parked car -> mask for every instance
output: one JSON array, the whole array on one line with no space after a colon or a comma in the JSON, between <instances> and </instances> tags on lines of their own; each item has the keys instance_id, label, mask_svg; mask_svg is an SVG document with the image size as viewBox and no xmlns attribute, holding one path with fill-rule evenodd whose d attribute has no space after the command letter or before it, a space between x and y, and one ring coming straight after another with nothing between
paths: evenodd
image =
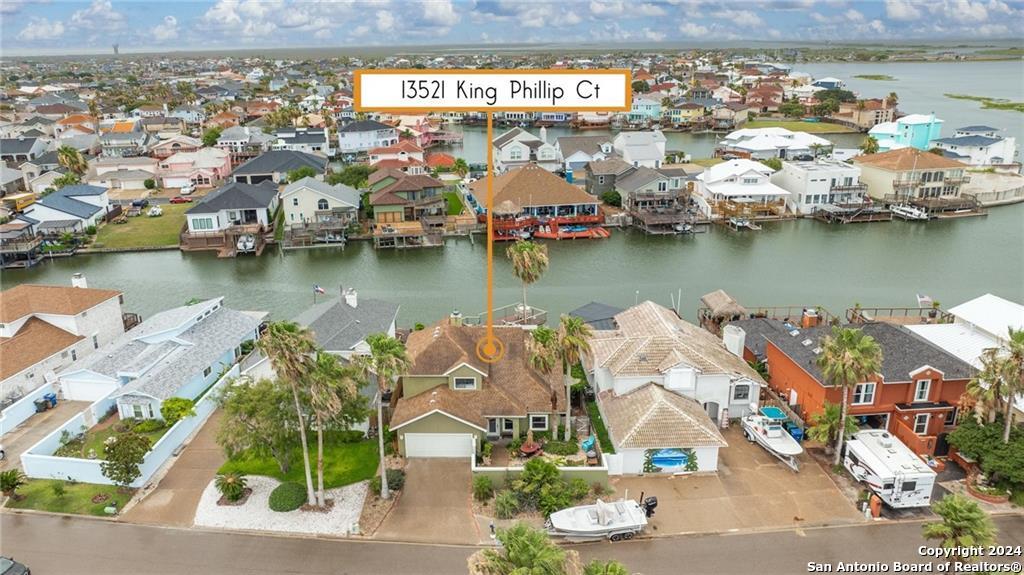
<instances>
[{"instance_id":1,"label":"parked car","mask_svg":"<svg viewBox=\"0 0 1024 575\"><path fill-rule=\"evenodd\" d=\"M0 556L0 575L31 575L30 569L26 566L8 557Z\"/></svg>"},{"instance_id":2,"label":"parked car","mask_svg":"<svg viewBox=\"0 0 1024 575\"><path fill-rule=\"evenodd\" d=\"M179 191L181 195L188 195L193 194L196 188L194 184L191 182L181 187Z\"/></svg>"},{"instance_id":3,"label":"parked car","mask_svg":"<svg viewBox=\"0 0 1024 575\"><path fill-rule=\"evenodd\" d=\"M169 203L174 204L191 203L195 200L193 198L177 196L170 199Z\"/></svg>"},{"instance_id":4,"label":"parked car","mask_svg":"<svg viewBox=\"0 0 1024 575\"><path fill-rule=\"evenodd\" d=\"M138 208L140 209L148 207L150 203L148 199L140 199L131 201L131 206L134 208Z\"/></svg>"}]
</instances>

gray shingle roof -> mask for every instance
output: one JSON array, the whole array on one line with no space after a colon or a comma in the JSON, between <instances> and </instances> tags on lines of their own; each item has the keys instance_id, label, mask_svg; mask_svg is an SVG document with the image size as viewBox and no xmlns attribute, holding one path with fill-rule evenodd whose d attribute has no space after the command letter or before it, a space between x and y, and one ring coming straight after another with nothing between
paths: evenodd
<instances>
[{"instance_id":1,"label":"gray shingle roof","mask_svg":"<svg viewBox=\"0 0 1024 575\"><path fill-rule=\"evenodd\" d=\"M603 136L565 136L558 138L557 142L563 156L567 158L573 154L580 151L591 156L601 152L601 145L606 143L610 145L612 142L611 137L602 135Z\"/></svg>"},{"instance_id":2,"label":"gray shingle roof","mask_svg":"<svg viewBox=\"0 0 1024 575\"><path fill-rule=\"evenodd\" d=\"M319 173L323 173L327 164L327 158L312 154L291 150L272 150L251 159L234 170L233 175L259 175L277 173L285 173L306 166L312 167Z\"/></svg>"},{"instance_id":3,"label":"gray shingle roof","mask_svg":"<svg viewBox=\"0 0 1024 575\"><path fill-rule=\"evenodd\" d=\"M586 323L595 329L602 330L611 330L615 329L616 325L614 321L614 316L624 311L623 309L597 302L590 302L568 313L568 315L581 318Z\"/></svg>"},{"instance_id":4,"label":"gray shingle roof","mask_svg":"<svg viewBox=\"0 0 1024 575\"><path fill-rule=\"evenodd\" d=\"M307 188L314 190L322 194L348 204L358 209L360 201L360 193L355 189L344 184L331 185L311 177L306 177L287 186L282 193L282 197L286 196L300 189Z\"/></svg>"},{"instance_id":5,"label":"gray shingle roof","mask_svg":"<svg viewBox=\"0 0 1024 575\"><path fill-rule=\"evenodd\" d=\"M622 177L616 178L616 188L631 192L647 185L652 182L660 180L669 179L665 175L654 169L643 166L638 166L632 172Z\"/></svg>"},{"instance_id":6,"label":"gray shingle roof","mask_svg":"<svg viewBox=\"0 0 1024 575\"><path fill-rule=\"evenodd\" d=\"M101 207L74 198L73 196L84 196L97 195L91 190L81 190L77 192L71 188L96 188L95 186L79 185L65 187L44 197L38 201L39 204L74 216L82 219L86 219L101 211ZM104 188L98 188L101 192L106 191Z\"/></svg>"},{"instance_id":7,"label":"gray shingle roof","mask_svg":"<svg viewBox=\"0 0 1024 575\"><path fill-rule=\"evenodd\" d=\"M215 212L226 209L254 209L269 208L278 192L278 185L268 180L257 184L248 184L236 182L230 182L206 196L185 212L188 214L203 214Z\"/></svg>"},{"instance_id":8,"label":"gray shingle roof","mask_svg":"<svg viewBox=\"0 0 1024 575\"><path fill-rule=\"evenodd\" d=\"M975 135L970 136L966 136L943 138L935 140L934 142L948 144L963 146L978 146L985 147L1003 140L1000 138L993 138L985 136Z\"/></svg>"},{"instance_id":9,"label":"gray shingle roof","mask_svg":"<svg viewBox=\"0 0 1024 575\"><path fill-rule=\"evenodd\" d=\"M37 138L25 137L23 138L6 138L0 139L0 153L7 154L20 154L29 152L35 144Z\"/></svg>"},{"instance_id":10,"label":"gray shingle roof","mask_svg":"<svg viewBox=\"0 0 1024 575\"><path fill-rule=\"evenodd\" d=\"M342 133L359 132L383 130L393 129L393 127L374 120L363 120L359 121L354 121L347 124L337 130Z\"/></svg>"},{"instance_id":11,"label":"gray shingle roof","mask_svg":"<svg viewBox=\"0 0 1024 575\"><path fill-rule=\"evenodd\" d=\"M377 333L387 332L391 324L397 316L399 305L391 302L369 298L357 298L357 307L352 308L339 297L321 302L309 308L296 317L295 321L301 325L306 326L313 332L317 343L327 351L338 352L349 350L370 335Z\"/></svg>"}]
</instances>

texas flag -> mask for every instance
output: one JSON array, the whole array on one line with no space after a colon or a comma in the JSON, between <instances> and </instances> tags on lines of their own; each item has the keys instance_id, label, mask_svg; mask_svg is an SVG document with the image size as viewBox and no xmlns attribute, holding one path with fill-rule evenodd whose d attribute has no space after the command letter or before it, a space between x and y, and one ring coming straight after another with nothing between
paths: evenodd
<instances>
[{"instance_id":1,"label":"texas flag","mask_svg":"<svg viewBox=\"0 0 1024 575\"><path fill-rule=\"evenodd\" d=\"M316 294L324 294L325 290L321 287L318 285L314 285L313 288L313 293Z\"/></svg>"}]
</instances>

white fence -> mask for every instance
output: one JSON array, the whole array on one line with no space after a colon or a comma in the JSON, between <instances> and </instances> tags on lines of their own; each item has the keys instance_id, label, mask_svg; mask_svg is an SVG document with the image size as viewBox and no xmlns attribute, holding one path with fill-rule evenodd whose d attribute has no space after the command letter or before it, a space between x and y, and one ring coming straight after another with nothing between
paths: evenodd
<instances>
[{"instance_id":1,"label":"white fence","mask_svg":"<svg viewBox=\"0 0 1024 575\"><path fill-rule=\"evenodd\" d=\"M35 390L34 390L0 412L0 436L1 436L13 430L19 425L30 418L36 413L35 408L34 401L47 393L56 392L53 383L45 383Z\"/></svg>"},{"instance_id":2,"label":"white fence","mask_svg":"<svg viewBox=\"0 0 1024 575\"><path fill-rule=\"evenodd\" d=\"M62 457L52 455L60 446L61 432L67 430L73 435L80 433L83 426L90 427L115 403L109 396L93 403L90 407L73 417L59 428L39 441L20 457L26 475L33 478L74 480L87 483L112 484L102 473L100 460ZM142 475L130 486L137 487L144 486L191 434L202 426L216 407L215 395L227 381L238 376L240 372L239 364L235 364L195 403L195 415L180 420L163 435L145 456L140 469Z\"/></svg>"}]
</instances>

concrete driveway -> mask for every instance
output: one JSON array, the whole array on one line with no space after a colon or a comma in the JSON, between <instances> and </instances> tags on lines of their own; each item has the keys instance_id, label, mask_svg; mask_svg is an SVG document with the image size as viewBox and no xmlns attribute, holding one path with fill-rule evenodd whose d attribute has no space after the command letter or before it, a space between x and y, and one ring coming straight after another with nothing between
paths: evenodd
<instances>
[{"instance_id":1,"label":"concrete driveway","mask_svg":"<svg viewBox=\"0 0 1024 575\"><path fill-rule=\"evenodd\" d=\"M658 534L675 533L718 532L740 529L762 529L849 524L864 521L862 516L815 460L805 454L801 455L799 474L792 471L756 444L746 441L739 426L735 425L723 433L730 446L719 451L719 471L717 475L668 477L650 476L641 477L629 476L611 479L619 498L628 489L630 499L639 497L641 491L658 497L659 504L652 522L653 532Z\"/></svg>"},{"instance_id":2,"label":"concrete driveway","mask_svg":"<svg viewBox=\"0 0 1024 575\"><path fill-rule=\"evenodd\" d=\"M5 434L0 440L7 457L0 463L0 470L16 467L20 468L20 455L36 443L89 406L91 402L77 401L59 401L55 407L44 412L35 414L9 433Z\"/></svg>"},{"instance_id":3,"label":"concrete driveway","mask_svg":"<svg viewBox=\"0 0 1024 575\"><path fill-rule=\"evenodd\" d=\"M407 461L405 486L399 500L378 529L375 538L401 541L464 544L476 544L480 538L471 509L471 475L469 461L463 458L446 459L438 458L412 458Z\"/></svg>"},{"instance_id":4,"label":"concrete driveway","mask_svg":"<svg viewBox=\"0 0 1024 575\"><path fill-rule=\"evenodd\" d=\"M127 522L185 527L192 527L196 509L202 493L225 460L222 448L214 441L220 421L220 411L215 411L193 439L172 462L172 466L160 480L156 488L123 515L122 519Z\"/></svg>"}]
</instances>

